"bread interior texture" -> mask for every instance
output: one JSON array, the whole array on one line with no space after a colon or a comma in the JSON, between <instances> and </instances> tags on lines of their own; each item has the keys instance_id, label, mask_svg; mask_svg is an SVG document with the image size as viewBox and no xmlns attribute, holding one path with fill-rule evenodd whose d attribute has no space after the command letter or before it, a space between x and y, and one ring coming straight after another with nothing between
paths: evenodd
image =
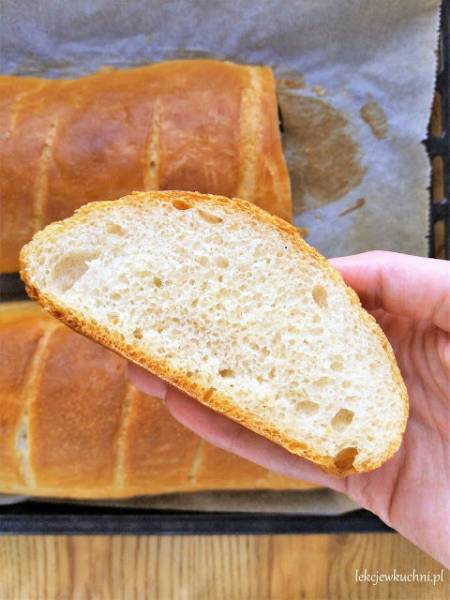
<instances>
[{"instance_id":1,"label":"bread interior texture","mask_svg":"<svg viewBox=\"0 0 450 600\"><path fill-rule=\"evenodd\" d=\"M406 418L405 390L389 345L374 322L360 307L356 299L326 261L295 236L293 229L259 211L194 194L181 196L156 194L132 196L114 203L97 203L80 210L73 219L51 226L36 236L23 252L24 280L46 306L66 316L66 321L154 371L207 404L331 471L344 473L375 468L398 448Z\"/></svg>"}]
</instances>

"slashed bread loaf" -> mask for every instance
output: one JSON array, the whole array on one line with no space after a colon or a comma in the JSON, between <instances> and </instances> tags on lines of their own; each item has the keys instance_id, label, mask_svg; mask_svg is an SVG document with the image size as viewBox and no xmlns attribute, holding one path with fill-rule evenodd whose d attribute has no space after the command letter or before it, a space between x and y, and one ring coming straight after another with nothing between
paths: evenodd
<instances>
[{"instance_id":1,"label":"slashed bread loaf","mask_svg":"<svg viewBox=\"0 0 450 600\"><path fill-rule=\"evenodd\" d=\"M79 207L91 201L117 199L135 190L185 189L230 196L238 195L287 220L291 219L291 199L288 173L281 146L274 75L269 67L242 65L223 61L197 59L171 61L128 69L105 69L95 74L72 80L0 75L0 272L18 271L19 250L35 233L49 223L68 217Z\"/></svg>"},{"instance_id":2,"label":"slashed bread loaf","mask_svg":"<svg viewBox=\"0 0 450 600\"><path fill-rule=\"evenodd\" d=\"M78 210L72 218L51 225L39 233L21 252L21 275L31 296L64 322L146 368L207 405L285 447L289 451L313 461L329 472L347 474L377 468L398 449L406 423L408 408L407 393L389 343L373 318L363 310L357 297L325 259L301 239L295 227L243 200L183 192L149 192L133 194L115 202L93 203Z\"/></svg>"}]
</instances>

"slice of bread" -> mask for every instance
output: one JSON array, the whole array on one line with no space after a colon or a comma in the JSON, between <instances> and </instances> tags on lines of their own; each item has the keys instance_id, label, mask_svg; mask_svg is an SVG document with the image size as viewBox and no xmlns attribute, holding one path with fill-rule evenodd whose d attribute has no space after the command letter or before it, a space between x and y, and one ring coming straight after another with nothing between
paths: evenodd
<instances>
[{"instance_id":1,"label":"slice of bread","mask_svg":"<svg viewBox=\"0 0 450 600\"><path fill-rule=\"evenodd\" d=\"M407 393L389 343L373 318L361 308L358 298L326 260L302 240L295 228L249 203L235 199L181 192L136 193L117 201L92 203L78 210L72 218L47 226L21 251L21 274L30 296L38 300L44 308L75 329L136 362L207 405L285 447L289 451L312 460L331 473L346 474L376 469L398 449L406 423L408 408Z\"/></svg>"}]
</instances>

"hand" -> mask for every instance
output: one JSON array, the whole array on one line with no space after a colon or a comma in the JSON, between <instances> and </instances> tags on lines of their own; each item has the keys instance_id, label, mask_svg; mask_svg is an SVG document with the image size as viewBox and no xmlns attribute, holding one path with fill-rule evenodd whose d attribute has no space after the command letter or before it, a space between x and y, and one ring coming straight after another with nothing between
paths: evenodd
<instances>
[{"instance_id":1,"label":"hand","mask_svg":"<svg viewBox=\"0 0 450 600\"><path fill-rule=\"evenodd\" d=\"M372 472L340 478L324 473L313 464L290 453L279 446L214 412L136 366L130 368L134 384L147 393L164 399L173 416L193 431L213 444L282 474L323 485L346 494L360 505L377 514L382 520L446 565L450 566L450 286L450 266L447 262L386 252L370 252L331 261L347 282L359 295L362 303L375 317L385 332L396 354L410 397L410 414L406 432L401 448L386 464Z\"/></svg>"}]
</instances>

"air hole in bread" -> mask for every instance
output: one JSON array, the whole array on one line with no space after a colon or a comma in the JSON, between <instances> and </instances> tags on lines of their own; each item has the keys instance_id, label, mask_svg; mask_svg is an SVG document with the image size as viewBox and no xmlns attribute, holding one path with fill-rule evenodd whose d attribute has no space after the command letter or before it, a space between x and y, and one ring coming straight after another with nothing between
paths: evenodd
<instances>
[{"instance_id":1,"label":"air hole in bread","mask_svg":"<svg viewBox=\"0 0 450 600\"><path fill-rule=\"evenodd\" d=\"M319 404L315 402L307 400L302 400L304 401L299 401L295 403L295 407L297 410L299 412L306 415L312 415L316 413L319 409Z\"/></svg>"},{"instance_id":2,"label":"air hole in bread","mask_svg":"<svg viewBox=\"0 0 450 600\"><path fill-rule=\"evenodd\" d=\"M344 367L343 362L339 360L333 360L331 364L331 369L335 371L342 371Z\"/></svg>"},{"instance_id":3,"label":"air hole in bread","mask_svg":"<svg viewBox=\"0 0 450 600\"><path fill-rule=\"evenodd\" d=\"M226 258L220 257L219 256L216 260L216 265L221 268L228 268L229 264L229 262Z\"/></svg>"},{"instance_id":4,"label":"air hole in bread","mask_svg":"<svg viewBox=\"0 0 450 600\"><path fill-rule=\"evenodd\" d=\"M351 388L352 383L350 381L346 380L345 380L341 383L341 387L345 389L349 388L350 386Z\"/></svg>"},{"instance_id":5,"label":"air hole in bread","mask_svg":"<svg viewBox=\"0 0 450 600\"><path fill-rule=\"evenodd\" d=\"M219 370L219 375L224 378L228 378L236 376L234 370L227 368L226 368L224 369Z\"/></svg>"},{"instance_id":6,"label":"air hole in bread","mask_svg":"<svg viewBox=\"0 0 450 600\"><path fill-rule=\"evenodd\" d=\"M143 333L141 329L142 328L137 328L133 330L133 334L134 338L138 339L142 339L143 337Z\"/></svg>"},{"instance_id":7,"label":"air hole in bread","mask_svg":"<svg viewBox=\"0 0 450 600\"><path fill-rule=\"evenodd\" d=\"M353 463L358 453L357 448L353 447L346 447L337 454L334 459L334 464L337 469L341 471L348 471L353 467Z\"/></svg>"},{"instance_id":8,"label":"air hole in bread","mask_svg":"<svg viewBox=\"0 0 450 600\"><path fill-rule=\"evenodd\" d=\"M204 395L203 400L205 401L209 400L215 391L215 388L212 387L208 389Z\"/></svg>"},{"instance_id":9,"label":"air hole in bread","mask_svg":"<svg viewBox=\"0 0 450 600\"><path fill-rule=\"evenodd\" d=\"M323 328L317 328L317 327L309 330L309 332L311 335L315 335L319 336L319 335L323 334L324 331Z\"/></svg>"},{"instance_id":10,"label":"air hole in bread","mask_svg":"<svg viewBox=\"0 0 450 600\"><path fill-rule=\"evenodd\" d=\"M348 427L351 423L353 419L354 415L353 411L343 408L338 411L334 416L331 422L332 427L337 431L342 431Z\"/></svg>"},{"instance_id":11,"label":"air hole in bread","mask_svg":"<svg viewBox=\"0 0 450 600\"><path fill-rule=\"evenodd\" d=\"M116 223L112 222L107 222L106 225L106 229L107 233L119 236L124 236L126 233L125 229Z\"/></svg>"},{"instance_id":12,"label":"air hole in bread","mask_svg":"<svg viewBox=\"0 0 450 600\"><path fill-rule=\"evenodd\" d=\"M350 403L359 401L357 396L346 396L345 398L346 402L350 402Z\"/></svg>"},{"instance_id":13,"label":"air hole in bread","mask_svg":"<svg viewBox=\"0 0 450 600\"><path fill-rule=\"evenodd\" d=\"M332 383L332 379L328 377L321 377L313 382L313 385L319 388L322 388Z\"/></svg>"},{"instance_id":14,"label":"air hole in bread","mask_svg":"<svg viewBox=\"0 0 450 600\"><path fill-rule=\"evenodd\" d=\"M198 213L201 218L207 222L213 224L217 224L222 222L223 220L222 218L210 213L200 209L198 209Z\"/></svg>"},{"instance_id":15,"label":"air hole in bread","mask_svg":"<svg viewBox=\"0 0 450 600\"><path fill-rule=\"evenodd\" d=\"M157 287L159 288L162 287L162 280L158 277L154 277L153 280L153 284Z\"/></svg>"},{"instance_id":16,"label":"air hole in bread","mask_svg":"<svg viewBox=\"0 0 450 600\"><path fill-rule=\"evenodd\" d=\"M68 291L78 281L89 268L88 262L89 262L95 259L99 256L99 252L73 252L64 256L58 261L53 270L52 276L55 284L56 284L60 291Z\"/></svg>"},{"instance_id":17,"label":"air hole in bread","mask_svg":"<svg viewBox=\"0 0 450 600\"><path fill-rule=\"evenodd\" d=\"M109 313L107 316L108 319L111 324L116 325L119 321L119 319L117 315L115 314Z\"/></svg>"},{"instance_id":18,"label":"air hole in bread","mask_svg":"<svg viewBox=\"0 0 450 600\"><path fill-rule=\"evenodd\" d=\"M200 256L197 258L197 262L203 266L207 266L208 264L208 258L204 256Z\"/></svg>"},{"instance_id":19,"label":"air hole in bread","mask_svg":"<svg viewBox=\"0 0 450 600\"><path fill-rule=\"evenodd\" d=\"M191 209L191 205L187 202L183 200L174 200L172 204L175 209L180 210L187 210Z\"/></svg>"},{"instance_id":20,"label":"air hole in bread","mask_svg":"<svg viewBox=\"0 0 450 600\"><path fill-rule=\"evenodd\" d=\"M312 291L312 295L313 299L318 306L322 308L328 307L327 306L327 292L323 286L317 285L313 287Z\"/></svg>"}]
</instances>

